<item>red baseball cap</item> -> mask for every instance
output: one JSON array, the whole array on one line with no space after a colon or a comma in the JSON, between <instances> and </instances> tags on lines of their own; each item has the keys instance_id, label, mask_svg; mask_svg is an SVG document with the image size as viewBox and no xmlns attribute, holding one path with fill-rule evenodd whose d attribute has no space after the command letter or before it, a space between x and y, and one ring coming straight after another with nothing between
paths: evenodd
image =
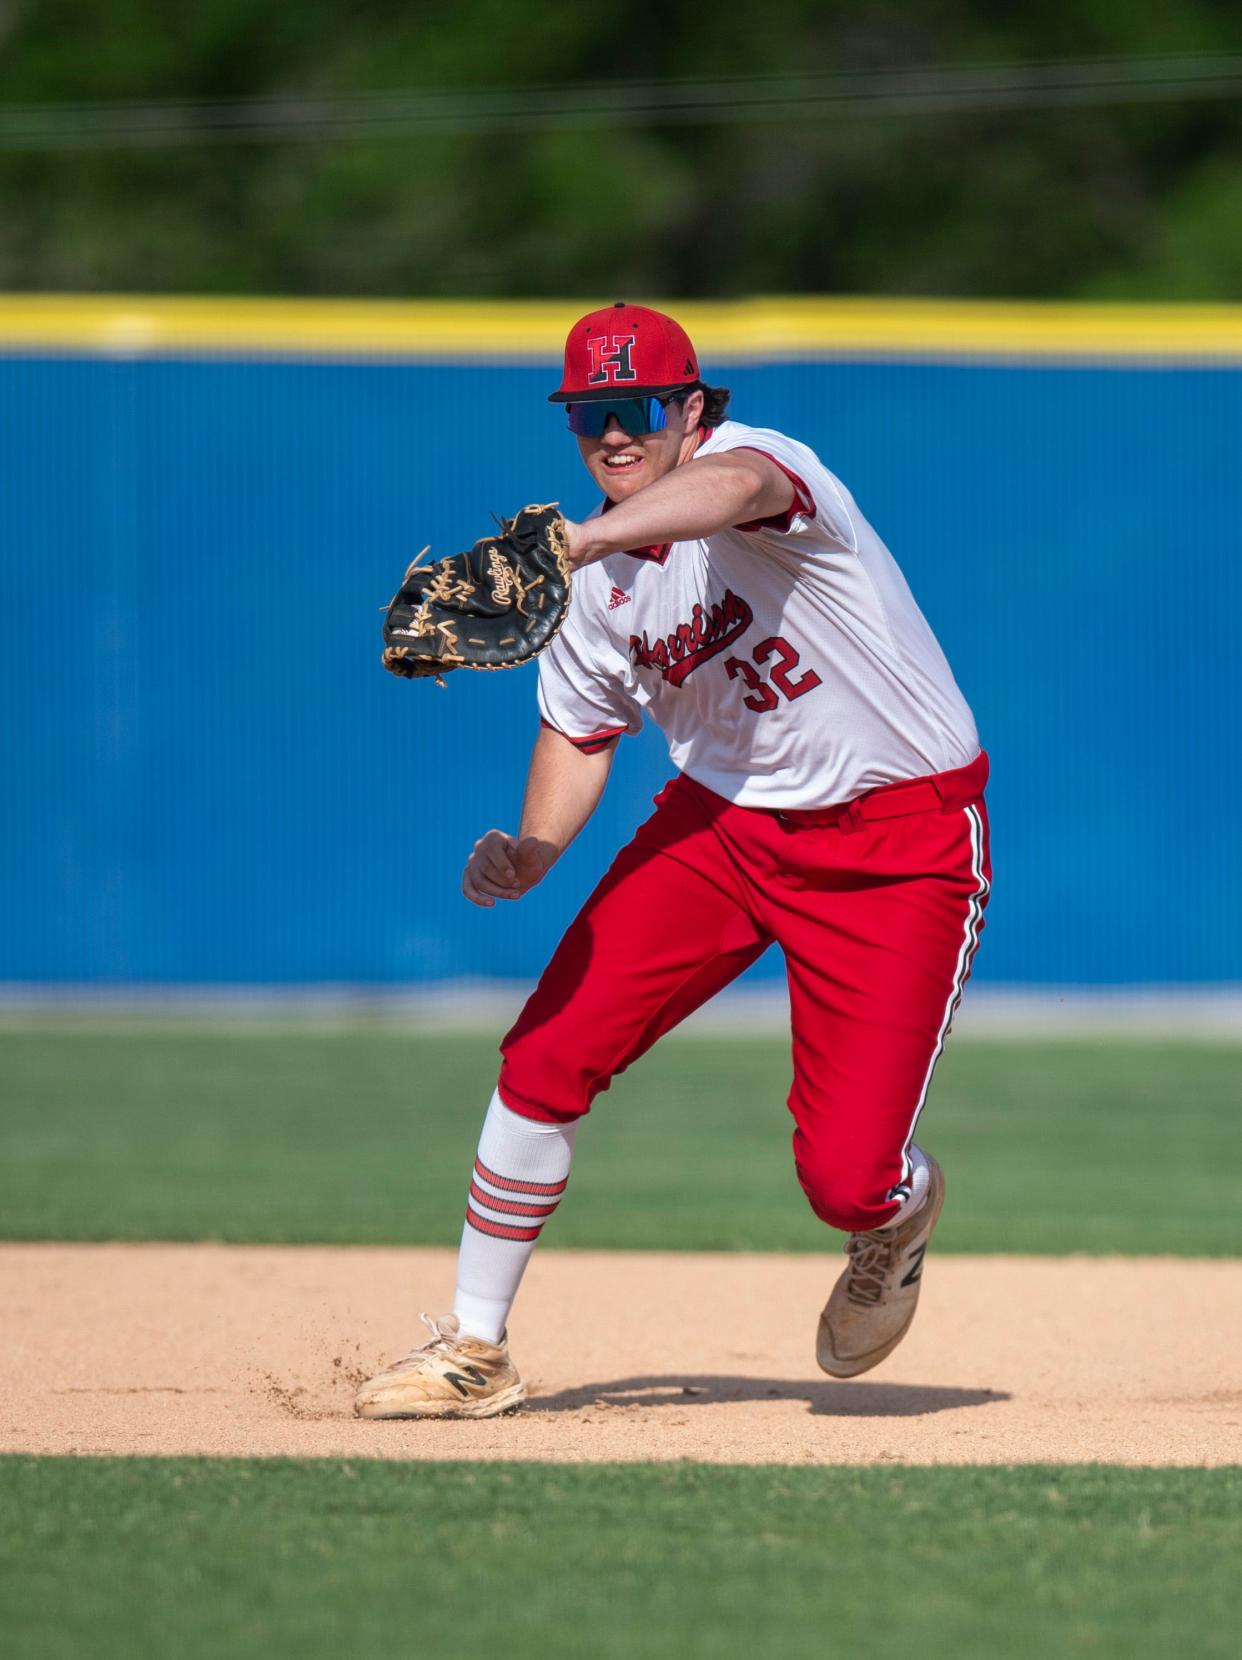
<instances>
[{"instance_id":1,"label":"red baseball cap","mask_svg":"<svg viewBox=\"0 0 1242 1660\"><path fill-rule=\"evenodd\" d=\"M562 385L549 396L549 401L563 403L659 395L699 383L698 357L686 332L673 318L654 310L620 301L586 315L573 325L566 340Z\"/></svg>"}]
</instances>

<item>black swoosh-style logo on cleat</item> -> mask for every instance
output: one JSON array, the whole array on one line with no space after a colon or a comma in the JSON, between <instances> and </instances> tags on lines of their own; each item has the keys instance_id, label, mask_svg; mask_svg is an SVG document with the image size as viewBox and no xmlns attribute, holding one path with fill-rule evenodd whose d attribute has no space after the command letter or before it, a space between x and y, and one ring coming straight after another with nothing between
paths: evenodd
<instances>
[{"instance_id":1,"label":"black swoosh-style logo on cleat","mask_svg":"<svg viewBox=\"0 0 1242 1660\"><path fill-rule=\"evenodd\" d=\"M485 1385L487 1381L485 1374L473 1367L465 1366L460 1372L448 1371L443 1374L444 1381L452 1384L459 1392L463 1398L468 1398L470 1394L470 1383L480 1387Z\"/></svg>"},{"instance_id":2,"label":"black swoosh-style logo on cleat","mask_svg":"<svg viewBox=\"0 0 1242 1660\"><path fill-rule=\"evenodd\" d=\"M920 1245L911 1253L912 1265L899 1284L904 1288L915 1284L920 1278L927 1244Z\"/></svg>"}]
</instances>

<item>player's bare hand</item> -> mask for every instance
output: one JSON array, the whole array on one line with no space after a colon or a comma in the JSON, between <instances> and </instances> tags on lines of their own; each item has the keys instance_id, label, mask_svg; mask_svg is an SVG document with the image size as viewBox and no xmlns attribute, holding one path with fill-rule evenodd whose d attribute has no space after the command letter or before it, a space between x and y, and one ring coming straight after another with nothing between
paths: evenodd
<instances>
[{"instance_id":1,"label":"player's bare hand","mask_svg":"<svg viewBox=\"0 0 1242 1660\"><path fill-rule=\"evenodd\" d=\"M517 900L541 880L556 859L556 849L550 844L531 836L519 838L493 828L476 842L463 873L462 892L470 902L485 908L493 906L496 900Z\"/></svg>"}]
</instances>

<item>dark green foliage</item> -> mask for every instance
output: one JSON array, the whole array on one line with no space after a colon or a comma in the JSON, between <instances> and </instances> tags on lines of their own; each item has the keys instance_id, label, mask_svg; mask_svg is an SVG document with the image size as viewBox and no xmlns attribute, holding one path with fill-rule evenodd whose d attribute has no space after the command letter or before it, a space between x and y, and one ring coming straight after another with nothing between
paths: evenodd
<instances>
[{"instance_id":1,"label":"dark green foliage","mask_svg":"<svg viewBox=\"0 0 1242 1660\"><path fill-rule=\"evenodd\" d=\"M479 1125L496 1076L496 1035L404 1035L395 1030L96 1029L52 1026L0 1034L0 1235L11 1238L456 1243ZM947 1166L950 1196L936 1244L948 1250L1237 1254L1242 1203L1242 1115L1237 1110L1240 1050L1224 1044L954 1041L941 1065L919 1137ZM552 1246L688 1249L823 1250L826 1235L797 1188L789 1147L788 1048L784 1038L668 1039L598 1101L579 1139L574 1179L547 1237Z\"/></svg>"},{"instance_id":2,"label":"dark green foliage","mask_svg":"<svg viewBox=\"0 0 1242 1660\"><path fill-rule=\"evenodd\" d=\"M348 137L265 145L197 144L172 149L0 152L0 288L385 295L732 295L754 291L1232 299L1242 296L1239 214L1242 102L1233 98L923 116L846 113L803 121L439 136ZM893 0L861 8L844 0L736 0L636 14L556 0L411 0L307 0L290 7L229 0L173 9L149 0L26 0L0 14L0 70L5 104L251 98L298 94L843 72L1240 50L1238 9L1222 0L1189 0L1177 7L1130 7L1108 0L1017 8L1000 0Z\"/></svg>"},{"instance_id":3,"label":"dark green foliage","mask_svg":"<svg viewBox=\"0 0 1242 1660\"><path fill-rule=\"evenodd\" d=\"M967 1468L780 1469L679 1466L573 1466L0 1459L0 1616L7 1660L130 1660L133 1655L177 1655L186 1660L336 1660L342 1656L502 1654L509 1660L754 1660L916 1652L927 1660L1163 1660L1182 1655L1218 1660L1236 1655L1242 1474L1237 1469Z\"/></svg>"}]
</instances>

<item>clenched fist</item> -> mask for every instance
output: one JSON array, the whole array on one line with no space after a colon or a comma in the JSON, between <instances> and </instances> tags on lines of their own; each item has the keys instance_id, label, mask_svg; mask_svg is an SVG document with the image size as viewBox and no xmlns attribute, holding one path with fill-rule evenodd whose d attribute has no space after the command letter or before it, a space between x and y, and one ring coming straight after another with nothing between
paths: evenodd
<instances>
[{"instance_id":1,"label":"clenched fist","mask_svg":"<svg viewBox=\"0 0 1242 1660\"><path fill-rule=\"evenodd\" d=\"M497 899L515 900L520 898L541 880L555 861L558 850L549 843L530 836L518 838L494 828L483 835L475 844L462 876L462 892L469 901L482 907L492 907Z\"/></svg>"}]
</instances>

